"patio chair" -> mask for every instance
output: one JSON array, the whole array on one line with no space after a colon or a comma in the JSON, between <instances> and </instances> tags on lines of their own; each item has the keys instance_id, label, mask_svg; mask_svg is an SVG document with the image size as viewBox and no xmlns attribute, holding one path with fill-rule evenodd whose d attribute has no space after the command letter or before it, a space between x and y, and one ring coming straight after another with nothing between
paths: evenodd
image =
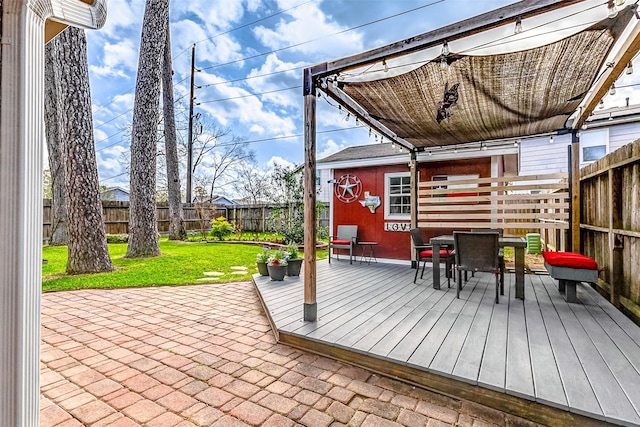
<instances>
[{"instance_id":1,"label":"patio chair","mask_svg":"<svg viewBox=\"0 0 640 427\"><path fill-rule=\"evenodd\" d=\"M332 248L337 249L349 249L349 254L350 264L352 264L353 251L357 241L357 225L337 225L337 236L330 236L328 248L329 252L329 263L331 263L331 252ZM339 255L336 251L336 258L339 260Z\"/></svg>"},{"instance_id":2,"label":"patio chair","mask_svg":"<svg viewBox=\"0 0 640 427\"><path fill-rule=\"evenodd\" d=\"M505 270L504 253L504 249L499 247L499 255L498 253L500 272L500 295L504 295L504 274ZM491 228L487 229L471 229L471 232L481 233L484 232L493 233L497 232L499 234L499 238L503 238L504 229L500 228Z\"/></svg>"},{"instance_id":3,"label":"patio chair","mask_svg":"<svg viewBox=\"0 0 640 427\"><path fill-rule=\"evenodd\" d=\"M416 272L414 278L414 283L416 283L418 272L420 268L420 262L423 262L423 265L421 275L422 280L427 260L428 261L432 261L433 255L433 245L425 244L422 238L421 231L417 228L415 228L410 230L412 240L415 251L416 264ZM453 255L451 249L452 248L444 247L440 249L440 259L445 262L446 275L448 283L448 287L450 287L450 283L452 260Z\"/></svg>"},{"instance_id":4,"label":"patio chair","mask_svg":"<svg viewBox=\"0 0 640 427\"><path fill-rule=\"evenodd\" d=\"M499 277L500 273L499 262L499 232L454 232L455 252L455 261L454 268L457 272L457 297L458 299L462 288L462 271L481 272L490 272L494 274L496 283L495 298L495 303L499 303Z\"/></svg>"}]
</instances>

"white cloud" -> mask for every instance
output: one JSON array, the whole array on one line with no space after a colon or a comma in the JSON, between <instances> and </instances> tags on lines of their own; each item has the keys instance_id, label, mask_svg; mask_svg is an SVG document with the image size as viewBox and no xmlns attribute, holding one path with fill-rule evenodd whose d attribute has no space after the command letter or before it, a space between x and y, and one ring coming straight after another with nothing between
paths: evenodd
<instances>
[{"instance_id":1,"label":"white cloud","mask_svg":"<svg viewBox=\"0 0 640 427\"><path fill-rule=\"evenodd\" d=\"M286 168L293 168L297 166L297 165L287 160L280 156L272 156L267 162L267 166L271 169L273 169L276 165L279 166Z\"/></svg>"},{"instance_id":2,"label":"white cloud","mask_svg":"<svg viewBox=\"0 0 640 427\"><path fill-rule=\"evenodd\" d=\"M94 141L97 141L106 140L108 137L107 133L100 129L98 129L94 128Z\"/></svg>"},{"instance_id":3,"label":"white cloud","mask_svg":"<svg viewBox=\"0 0 640 427\"><path fill-rule=\"evenodd\" d=\"M139 27L141 24L145 4L144 0L109 0L107 7L108 9L106 25L97 33L103 36L106 36L112 39L119 39L129 36L128 32L122 30L130 27Z\"/></svg>"},{"instance_id":4,"label":"white cloud","mask_svg":"<svg viewBox=\"0 0 640 427\"><path fill-rule=\"evenodd\" d=\"M189 1L180 1L172 3L172 12L175 18L182 18L192 16L197 16L206 25L208 29L219 31L230 28L242 18L244 11L243 4L243 0L191 0Z\"/></svg>"},{"instance_id":5,"label":"white cloud","mask_svg":"<svg viewBox=\"0 0 640 427\"><path fill-rule=\"evenodd\" d=\"M200 23L187 19L182 20L173 22L171 26L172 47L175 55L182 53L181 58L185 57L184 51L186 50L187 54L186 58L190 58L191 52L191 48L194 42L199 42L196 46L196 68L202 68L209 66L206 64L219 64L233 61L241 58L242 46L229 35L227 34L219 36L207 41L207 39L220 32L217 31L210 31ZM180 59L174 58L174 68L177 68L181 73L186 74L190 69L190 60Z\"/></svg>"},{"instance_id":6,"label":"white cloud","mask_svg":"<svg viewBox=\"0 0 640 427\"><path fill-rule=\"evenodd\" d=\"M363 44L362 35L354 31L343 32L346 28L334 22L328 21L326 17L315 2L311 2L291 10L287 13L289 20L282 18L277 24L269 28L261 26L255 28L254 33L263 44L273 49L279 49L301 43L299 46L292 47L290 51L308 54L321 53L325 56L338 57L361 50ZM293 5L289 2L280 2L282 10Z\"/></svg>"},{"instance_id":7,"label":"white cloud","mask_svg":"<svg viewBox=\"0 0 640 427\"><path fill-rule=\"evenodd\" d=\"M114 44L109 43L105 43L103 47L103 57L101 61L102 66L92 65L89 67L90 71L95 74L101 76L107 76L130 77L137 67L138 53L131 39L127 39Z\"/></svg>"},{"instance_id":8,"label":"white cloud","mask_svg":"<svg viewBox=\"0 0 640 427\"><path fill-rule=\"evenodd\" d=\"M317 153L317 158L320 159L324 158L339 151L340 151L348 146L347 144L340 144L331 139L324 143L325 146L323 150Z\"/></svg>"}]
</instances>

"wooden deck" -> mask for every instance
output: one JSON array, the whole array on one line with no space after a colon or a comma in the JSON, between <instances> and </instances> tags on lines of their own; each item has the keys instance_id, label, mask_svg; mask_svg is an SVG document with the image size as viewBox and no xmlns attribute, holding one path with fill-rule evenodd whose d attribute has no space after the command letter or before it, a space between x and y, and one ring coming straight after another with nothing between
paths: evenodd
<instances>
[{"instance_id":1,"label":"wooden deck","mask_svg":"<svg viewBox=\"0 0 640 427\"><path fill-rule=\"evenodd\" d=\"M285 278L285 282L273 282L268 277L254 276L254 282L280 341L347 361L449 394L481 403L545 424L582 425L599 420L616 424L640 426L640 329L586 284L578 287L578 303L568 304L559 293L553 279L543 275L526 275L524 301L513 298L515 275L505 275L505 295L494 305L494 277L484 273L478 274L466 284L458 300L455 296L455 286L447 290L446 279L442 278L443 290L434 290L431 285L430 269L413 285L414 270L407 266L376 263L370 265L341 261L330 264L321 260L317 266L317 295L318 321L303 322L303 278Z\"/></svg>"}]
</instances>

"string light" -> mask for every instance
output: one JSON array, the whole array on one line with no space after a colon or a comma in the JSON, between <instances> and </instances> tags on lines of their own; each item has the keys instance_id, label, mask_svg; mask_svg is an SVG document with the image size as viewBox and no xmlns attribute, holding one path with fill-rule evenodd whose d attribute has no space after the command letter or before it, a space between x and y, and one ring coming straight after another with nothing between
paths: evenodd
<instances>
[{"instance_id":1,"label":"string light","mask_svg":"<svg viewBox=\"0 0 640 427\"><path fill-rule=\"evenodd\" d=\"M554 143L554 139L552 134L549 139L549 143L552 144Z\"/></svg>"},{"instance_id":2,"label":"string light","mask_svg":"<svg viewBox=\"0 0 640 427\"><path fill-rule=\"evenodd\" d=\"M433 154L431 150L428 152L428 156L432 156L432 154Z\"/></svg>"},{"instance_id":3,"label":"string light","mask_svg":"<svg viewBox=\"0 0 640 427\"><path fill-rule=\"evenodd\" d=\"M457 154L458 153L458 149L457 146L454 146L454 154Z\"/></svg>"},{"instance_id":4,"label":"string light","mask_svg":"<svg viewBox=\"0 0 640 427\"><path fill-rule=\"evenodd\" d=\"M618 15L618 11L614 2L614 0L608 0L607 6L608 8L608 18L612 19L616 17Z\"/></svg>"},{"instance_id":5,"label":"string light","mask_svg":"<svg viewBox=\"0 0 640 427\"><path fill-rule=\"evenodd\" d=\"M370 127L369 130L368 135L370 139L372 133L372 129Z\"/></svg>"},{"instance_id":6,"label":"string light","mask_svg":"<svg viewBox=\"0 0 640 427\"><path fill-rule=\"evenodd\" d=\"M447 56L451 53L450 52L447 41L446 40L443 42L443 46L441 51L441 55L446 56Z\"/></svg>"},{"instance_id":7,"label":"string light","mask_svg":"<svg viewBox=\"0 0 640 427\"><path fill-rule=\"evenodd\" d=\"M359 121L358 117L355 117L355 125L357 126L359 125Z\"/></svg>"},{"instance_id":8,"label":"string light","mask_svg":"<svg viewBox=\"0 0 640 427\"><path fill-rule=\"evenodd\" d=\"M605 106L603 100L600 100L598 107L599 109L603 109Z\"/></svg>"},{"instance_id":9,"label":"string light","mask_svg":"<svg viewBox=\"0 0 640 427\"><path fill-rule=\"evenodd\" d=\"M629 75L633 73L633 69L632 62L629 62L626 68L625 72L628 76Z\"/></svg>"},{"instance_id":10,"label":"string light","mask_svg":"<svg viewBox=\"0 0 640 427\"><path fill-rule=\"evenodd\" d=\"M449 49L447 41L445 40L442 47L440 61L440 65L442 70L446 70L448 67L448 62L447 57L450 53L450 49Z\"/></svg>"},{"instance_id":11,"label":"string light","mask_svg":"<svg viewBox=\"0 0 640 427\"><path fill-rule=\"evenodd\" d=\"M483 151L487 151L488 147L487 147L486 143L481 143L481 150Z\"/></svg>"},{"instance_id":12,"label":"string light","mask_svg":"<svg viewBox=\"0 0 640 427\"><path fill-rule=\"evenodd\" d=\"M448 67L448 61L445 55L441 55L440 63L441 69L446 70Z\"/></svg>"},{"instance_id":13,"label":"string light","mask_svg":"<svg viewBox=\"0 0 640 427\"><path fill-rule=\"evenodd\" d=\"M609 116L608 120L611 121L613 120L612 113L611 111L609 114Z\"/></svg>"},{"instance_id":14,"label":"string light","mask_svg":"<svg viewBox=\"0 0 640 427\"><path fill-rule=\"evenodd\" d=\"M514 147L518 147L519 146L519 142L518 140L514 140L514 144L513 142Z\"/></svg>"},{"instance_id":15,"label":"string light","mask_svg":"<svg viewBox=\"0 0 640 427\"><path fill-rule=\"evenodd\" d=\"M612 83L610 89L609 94L611 95L615 95L616 92L615 83Z\"/></svg>"},{"instance_id":16,"label":"string light","mask_svg":"<svg viewBox=\"0 0 640 427\"><path fill-rule=\"evenodd\" d=\"M520 34L522 31L522 22L520 17L518 17L516 21L514 30L514 34Z\"/></svg>"},{"instance_id":17,"label":"string light","mask_svg":"<svg viewBox=\"0 0 640 427\"><path fill-rule=\"evenodd\" d=\"M335 77L332 82L332 87L335 89L339 88L338 87L338 81Z\"/></svg>"},{"instance_id":18,"label":"string light","mask_svg":"<svg viewBox=\"0 0 640 427\"><path fill-rule=\"evenodd\" d=\"M389 67L388 66L385 59L383 59L382 62L382 64L384 72L388 72Z\"/></svg>"},{"instance_id":19,"label":"string light","mask_svg":"<svg viewBox=\"0 0 640 427\"><path fill-rule=\"evenodd\" d=\"M347 114L345 118L345 121L348 122L349 122L349 120L351 116L349 112L347 112Z\"/></svg>"}]
</instances>

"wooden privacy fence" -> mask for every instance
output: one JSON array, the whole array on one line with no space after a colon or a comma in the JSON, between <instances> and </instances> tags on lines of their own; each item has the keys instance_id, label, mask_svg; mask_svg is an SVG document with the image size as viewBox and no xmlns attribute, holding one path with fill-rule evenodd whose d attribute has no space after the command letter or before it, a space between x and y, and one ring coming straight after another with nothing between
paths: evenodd
<instances>
[{"instance_id":1,"label":"wooden privacy fence","mask_svg":"<svg viewBox=\"0 0 640 427\"><path fill-rule=\"evenodd\" d=\"M581 239L582 253L596 259L599 267L599 287L608 294L612 303L618 307L623 307L634 313L636 319L640 319L640 139L625 146L580 170L581 205Z\"/></svg>"},{"instance_id":2,"label":"wooden privacy fence","mask_svg":"<svg viewBox=\"0 0 640 427\"><path fill-rule=\"evenodd\" d=\"M203 228L208 230L211 226L208 220L222 216L237 226L240 231L256 231L261 232L268 231L267 219L273 210L285 207L272 204L248 205L207 205L199 207L195 204L183 204L183 213L186 227L188 231L199 231ZM129 201L102 201L106 232L108 234L127 234L129 221ZM157 205L158 232L163 233L168 233L169 227L169 212L168 203L160 201ZM45 199L43 214L43 239L49 239L52 232L52 208L50 199ZM325 210L319 219L320 225L328 226L328 210Z\"/></svg>"},{"instance_id":3,"label":"wooden privacy fence","mask_svg":"<svg viewBox=\"0 0 640 427\"><path fill-rule=\"evenodd\" d=\"M564 246L565 234L569 227L569 194L567 190L567 174L548 174L544 175L467 179L451 181L426 181L418 183L418 226L424 228L434 228L446 230L481 228L503 228L508 235L523 235L529 232L538 232L554 246Z\"/></svg>"}]
</instances>

